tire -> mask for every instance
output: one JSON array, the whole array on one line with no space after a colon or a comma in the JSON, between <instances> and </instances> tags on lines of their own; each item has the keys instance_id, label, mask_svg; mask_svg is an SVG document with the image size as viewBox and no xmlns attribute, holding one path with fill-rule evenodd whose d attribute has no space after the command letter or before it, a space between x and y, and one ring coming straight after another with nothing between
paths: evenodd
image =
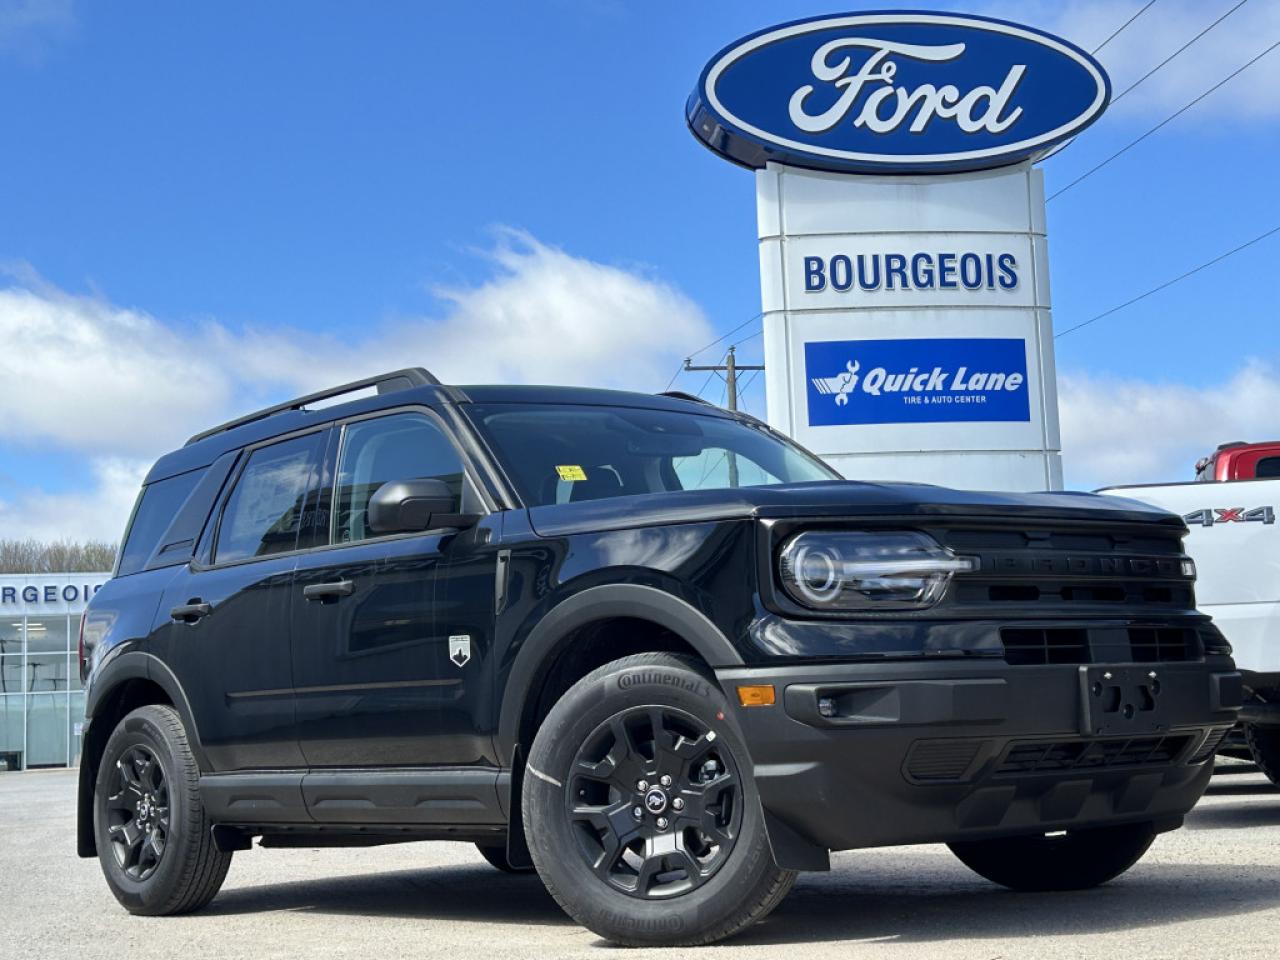
<instances>
[{"instance_id":1,"label":"tire","mask_svg":"<svg viewBox=\"0 0 1280 960\"><path fill-rule=\"evenodd\" d=\"M612 943L629 946L690 946L710 943L733 935L768 914L788 893L797 875L774 865L745 747L733 726L723 720L731 708L721 691L690 659L648 652L603 665L574 685L552 708L533 741L523 781L522 810L527 840L537 872L554 898L573 919Z\"/></svg>"},{"instance_id":2,"label":"tire","mask_svg":"<svg viewBox=\"0 0 1280 960\"><path fill-rule=\"evenodd\" d=\"M980 841L949 843L950 850L968 867L988 880L1017 891L1062 891L1092 888L1115 878L1130 868L1146 853L1156 834L1150 822L1074 831L1052 836L1040 835Z\"/></svg>"},{"instance_id":3,"label":"tire","mask_svg":"<svg viewBox=\"0 0 1280 960\"><path fill-rule=\"evenodd\" d=\"M1259 727L1252 724L1245 724L1244 729L1250 753L1254 762L1273 784L1280 785L1280 727Z\"/></svg>"},{"instance_id":4,"label":"tire","mask_svg":"<svg viewBox=\"0 0 1280 960\"><path fill-rule=\"evenodd\" d=\"M527 874L535 872L533 867L516 867L511 864L508 859L506 846L502 844L495 845L476 843L476 848L487 862L500 871L511 874Z\"/></svg>"},{"instance_id":5,"label":"tire","mask_svg":"<svg viewBox=\"0 0 1280 960\"><path fill-rule=\"evenodd\" d=\"M215 897L223 882L233 854L216 848L199 794L199 774L180 716L169 706L144 706L128 714L113 731L106 745L95 784L94 829L101 868L113 894L130 914L152 916L181 914L200 909Z\"/></svg>"}]
</instances>

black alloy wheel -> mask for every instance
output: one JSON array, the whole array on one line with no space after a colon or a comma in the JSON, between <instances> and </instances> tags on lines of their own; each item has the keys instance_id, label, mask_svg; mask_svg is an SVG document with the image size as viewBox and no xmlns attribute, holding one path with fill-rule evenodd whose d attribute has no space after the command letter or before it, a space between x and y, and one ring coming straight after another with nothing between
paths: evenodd
<instances>
[{"instance_id":1,"label":"black alloy wheel","mask_svg":"<svg viewBox=\"0 0 1280 960\"><path fill-rule=\"evenodd\" d=\"M688 893L708 881L730 856L741 828L743 804L741 775L729 750L722 749L716 733L690 713L668 706L638 706L614 714L587 737L573 759L569 789L564 792L568 815L575 828L579 852L598 876L620 892L643 899L664 899Z\"/></svg>"},{"instance_id":2,"label":"black alloy wheel","mask_svg":"<svg viewBox=\"0 0 1280 960\"><path fill-rule=\"evenodd\" d=\"M129 748L116 762L114 771L110 776L110 790L106 801L108 834L112 853L118 866L130 879L141 882L151 877L159 866L164 855L170 830L170 811L169 788L162 763L148 746L137 744Z\"/></svg>"},{"instance_id":3,"label":"black alloy wheel","mask_svg":"<svg viewBox=\"0 0 1280 960\"><path fill-rule=\"evenodd\" d=\"M521 824L537 873L558 904L576 920L613 944L633 946L693 946L722 940L767 916L785 898L797 875L776 865L769 845L765 817L740 730L730 717L731 705L710 670L696 658L653 652L630 655L600 666L573 684L556 702L538 728L525 763L521 787Z\"/></svg>"},{"instance_id":4,"label":"black alloy wheel","mask_svg":"<svg viewBox=\"0 0 1280 960\"><path fill-rule=\"evenodd\" d=\"M219 848L200 794L200 772L179 713L171 706L158 704L141 707L124 716L111 732L97 762L93 800L94 843L106 882L117 900L132 914L158 916L186 913L200 909L215 897L227 874L233 852ZM91 756L81 762L94 763Z\"/></svg>"}]
</instances>

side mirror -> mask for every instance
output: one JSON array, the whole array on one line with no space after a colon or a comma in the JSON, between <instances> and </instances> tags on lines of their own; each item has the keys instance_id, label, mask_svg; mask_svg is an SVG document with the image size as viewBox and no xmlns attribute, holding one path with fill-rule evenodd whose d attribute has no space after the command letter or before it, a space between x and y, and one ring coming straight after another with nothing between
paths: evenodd
<instances>
[{"instance_id":1,"label":"side mirror","mask_svg":"<svg viewBox=\"0 0 1280 960\"><path fill-rule=\"evenodd\" d=\"M458 501L445 483L435 478L385 482L374 492L367 505L368 528L372 533L381 535L414 532L443 527L461 528L475 521L475 517L457 513Z\"/></svg>"}]
</instances>

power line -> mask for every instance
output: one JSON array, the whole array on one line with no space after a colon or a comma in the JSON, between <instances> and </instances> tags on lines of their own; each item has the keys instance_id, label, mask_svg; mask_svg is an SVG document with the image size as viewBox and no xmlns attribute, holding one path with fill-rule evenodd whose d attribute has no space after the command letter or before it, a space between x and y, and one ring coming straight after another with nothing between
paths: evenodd
<instances>
[{"instance_id":1,"label":"power line","mask_svg":"<svg viewBox=\"0 0 1280 960\"><path fill-rule=\"evenodd\" d=\"M1156 2L1156 0L1147 0L1149 1L1127 20L1100 44L1090 52L1095 55L1114 39Z\"/></svg>"},{"instance_id":2,"label":"power line","mask_svg":"<svg viewBox=\"0 0 1280 960\"><path fill-rule=\"evenodd\" d=\"M1138 86L1144 82L1187 49L1246 3L1249 0L1241 0L1216 19L1192 38L1116 96L1109 102L1113 105Z\"/></svg>"},{"instance_id":3,"label":"power line","mask_svg":"<svg viewBox=\"0 0 1280 960\"><path fill-rule=\"evenodd\" d=\"M1280 41L1277 41L1174 113L1146 132L1048 197L1046 202L1056 198L1108 164L1194 106L1275 49L1280 45Z\"/></svg>"},{"instance_id":4,"label":"power line","mask_svg":"<svg viewBox=\"0 0 1280 960\"><path fill-rule=\"evenodd\" d=\"M716 345L754 321L762 317L764 313L759 313L744 321L703 347L688 354L684 363L686 363L695 356ZM684 372L684 364L681 364L667 385L666 389L670 390L681 372Z\"/></svg>"},{"instance_id":5,"label":"power line","mask_svg":"<svg viewBox=\"0 0 1280 960\"><path fill-rule=\"evenodd\" d=\"M1055 340L1115 313L1234 255L1275 234L1280 233L1280 224L1230 250L1223 253L1139 295L1089 319L1066 329L1056 334Z\"/></svg>"},{"instance_id":6,"label":"power line","mask_svg":"<svg viewBox=\"0 0 1280 960\"><path fill-rule=\"evenodd\" d=\"M717 364L700 366L694 365L687 359L683 368L687 371L709 371L717 376L723 370L729 410L737 411L738 407L737 403L739 394L738 381L738 372L744 370L759 371L764 369L763 365L745 365L737 363L735 346L729 346L724 364Z\"/></svg>"},{"instance_id":7,"label":"power line","mask_svg":"<svg viewBox=\"0 0 1280 960\"><path fill-rule=\"evenodd\" d=\"M702 397L705 390L715 376L718 374L714 371L708 374L706 379L696 392L696 396Z\"/></svg>"},{"instance_id":8,"label":"power line","mask_svg":"<svg viewBox=\"0 0 1280 960\"><path fill-rule=\"evenodd\" d=\"M745 379L739 391L739 399L743 398L756 379L760 377L762 371L754 371Z\"/></svg>"}]
</instances>

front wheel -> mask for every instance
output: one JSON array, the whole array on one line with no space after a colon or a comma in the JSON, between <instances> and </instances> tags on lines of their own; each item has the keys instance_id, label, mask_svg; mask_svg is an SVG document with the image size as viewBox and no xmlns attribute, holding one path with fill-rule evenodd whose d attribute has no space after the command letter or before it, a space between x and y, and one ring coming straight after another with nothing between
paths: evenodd
<instances>
[{"instance_id":1,"label":"front wheel","mask_svg":"<svg viewBox=\"0 0 1280 960\"><path fill-rule=\"evenodd\" d=\"M969 868L990 881L1017 891L1061 891L1091 888L1115 878L1130 868L1146 853L1156 834L1152 824L1142 823L1073 831L1057 834L950 843L949 848Z\"/></svg>"},{"instance_id":2,"label":"front wheel","mask_svg":"<svg viewBox=\"0 0 1280 960\"><path fill-rule=\"evenodd\" d=\"M144 706L128 714L109 736L97 775L94 803L95 840L102 869L112 893L130 913L150 916L186 913L206 905L219 891L233 855L216 848L199 794L199 774L180 716L169 706Z\"/></svg>"},{"instance_id":3,"label":"front wheel","mask_svg":"<svg viewBox=\"0 0 1280 960\"><path fill-rule=\"evenodd\" d=\"M534 739L525 771L522 804L527 839L537 871L554 898L574 919L609 941L623 945L699 945L729 937L769 913L790 890L796 875L774 865L744 746L725 717L730 707L718 687L687 660L667 654L639 654L608 663L574 685L552 709Z\"/></svg>"}]
</instances>

